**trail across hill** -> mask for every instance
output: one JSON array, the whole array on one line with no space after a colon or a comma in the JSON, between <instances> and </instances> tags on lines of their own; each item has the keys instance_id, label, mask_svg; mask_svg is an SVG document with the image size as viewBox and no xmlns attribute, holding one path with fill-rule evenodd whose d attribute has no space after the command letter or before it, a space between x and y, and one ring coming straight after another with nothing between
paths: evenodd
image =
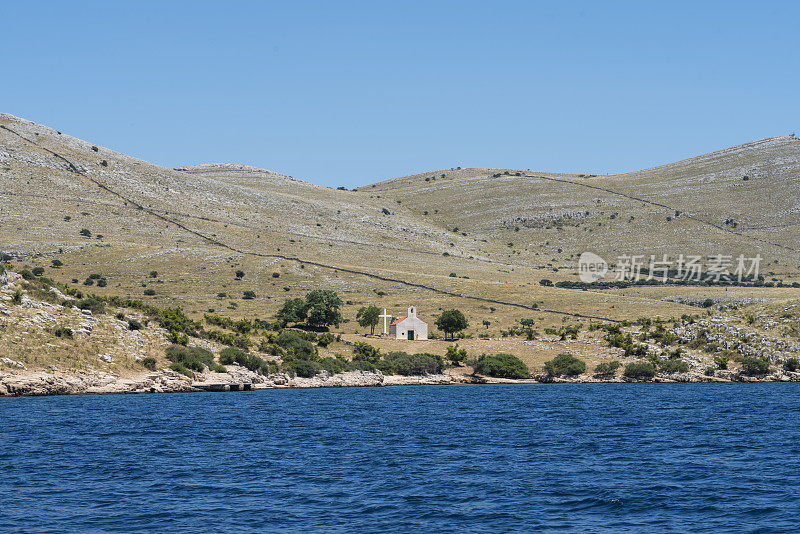
<instances>
[{"instance_id":1,"label":"trail across hill","mask_svg":"<svg viewBox=\"0 0 800 534\"><path fill-rule=\"evenodd\" d=\"M354 269L322 263L286 255L243 250L223 242L216 238L190 228L179 222L116 191L100 181L82 172L69 159L58 153L45 147L4 125L0 127L32 145L47 152L65 163L71 172L88 180L104 191L132 205L137 209L147 213L163 222L177 227L213 245L218 246L239 254L258 257L277 258L335 271L363 276L383 281L426 290L443 295L524 309L537 312L548 313L579 318L616 322L621 321L611 318L536 307L524 304L459 293L452 291Z\"/></svg>"}]
</instances>

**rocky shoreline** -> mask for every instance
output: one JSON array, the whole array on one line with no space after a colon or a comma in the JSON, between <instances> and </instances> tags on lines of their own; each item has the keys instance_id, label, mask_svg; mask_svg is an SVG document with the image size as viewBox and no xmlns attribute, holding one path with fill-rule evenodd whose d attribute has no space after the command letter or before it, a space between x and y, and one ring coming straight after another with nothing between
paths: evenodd
<instances>
[{"instance_id":1,"label":"rocky shoreline","mask_svg":"<svg viewBox=\"0 0 800 534\"><path fill-rule=\"evenodd\" d=\"M122 378L110 373L94 372L66 373L52 370L33 372L14 371L0 373L0 396L43 396L66 395L170 393L245 391L265 389L409 386L471 384L575 384L598 383L731 383L764 382L800 382L800 373L783 372L760 376L748 376L733 372L718 372L719 376L708 376L691 373L667 376L659 376L646 380L639 380L622 377L597 378L584 376L573 378L563 378L538 375L530 379L506 379L485 377L467 374L443 374L420 376L383 375L379 372L355 371L332 375L324 373L311 378L294 377L281 373L266 376L258 375L238 366L232 366L228 373L204 373L194 380L181 374L168 370L152 372L131 378Z\"/></svg>"}]
</instances>

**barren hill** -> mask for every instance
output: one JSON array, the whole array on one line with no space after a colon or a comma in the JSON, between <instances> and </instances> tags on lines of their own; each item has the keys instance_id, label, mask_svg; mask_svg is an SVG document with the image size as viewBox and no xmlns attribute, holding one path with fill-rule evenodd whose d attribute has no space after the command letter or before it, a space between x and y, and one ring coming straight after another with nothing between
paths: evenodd
<instances>
[{"instance_id":1,"label":"barren hill","mask_svg":"<svg viewBox=\"0 0 800 534\"><path fill-rule=\"evenodd\" d=\"M102 273L109 285L96 292L133 296L164 304L179 304L195 315L212 308L234 316L269 317L284 298L299 296L316 287L331 287L348 302L344 315L352 320L356 309L367 302L398 311L413 302L428 319L447 306L465 310L476 333L484 321L503 329L526 315L545 325L594 317L632 318L644 315L680 315L691 307L673 302L678 296L789 299L800 295L792 288L685 288L665 287L575 291L540 286L540 279L574 280L578 254L590 249L612 262L621 254L739 254L763 256L768 278L796 281L800 270L800 140L790 136L766 139L660 167L622 175L571 175L503 169L449 169L400 178L349 191L329 189L263 169L233 164L191 165L171 169L154 165L7 114L0 115L0 250L19 258L18 262L47 267L48 275L63 282L82 281L91 273ZM255 300L240 299L247 290L256 292ZM64 262L60 269L49 268L52 258ZM233 278L237 268L247 273L241 281ZM358 331L353 320L343 330Z\"/></svg>"}]
</instances>

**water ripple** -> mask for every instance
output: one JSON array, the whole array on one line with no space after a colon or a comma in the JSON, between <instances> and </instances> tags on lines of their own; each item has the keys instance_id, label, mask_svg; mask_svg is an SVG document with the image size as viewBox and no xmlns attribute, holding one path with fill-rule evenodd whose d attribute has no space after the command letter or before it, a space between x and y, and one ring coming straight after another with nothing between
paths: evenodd
<instances>
[{"instance_id":1,"label":"water ripple","mask_svg":"<svg viewBox=\"0 0 800 534\"><path fill-rule=\"evenodd\" d=\"M288 390L218 394L0 399L0 532L205 532L209 531L446 532L524 531L581 532L797 532L800 528L800 430L796 424L800 403L800 384L644 385L531 386Z\"/></svg>"}]
</instances>

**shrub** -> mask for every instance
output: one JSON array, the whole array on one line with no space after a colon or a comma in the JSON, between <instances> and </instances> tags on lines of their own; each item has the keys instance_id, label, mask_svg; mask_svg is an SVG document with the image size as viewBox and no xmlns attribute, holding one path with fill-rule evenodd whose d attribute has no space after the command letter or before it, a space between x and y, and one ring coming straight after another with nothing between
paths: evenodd
<instances>
[{"instance_id":1,"label":"shrub","mask_svg":"<svg viewBox=\"0 0 800 534\"><path fill-rule=\"evenodd\" d=\"M636 379L642 379L653 378L656 372L652 363L645 361L640 361L638 362L632 362L625 365L623 372L623 376Z\"/></svg>"},{"instance_id":2,"label":"shrub","mask_svg":"<svg viewBox=\"0 0 800 534\"><path fill-rule=\"evenodd\" d=\"M224 365L237 364L260 374L268 374L274 370L275 362L267 362L256 356L250 353L235 347L229 347L224 349L220 353L220 362Z\"/></svg>"},{"instance_id":3,"label":"shrub","mask_svg":"<svg viewBox=\"0 0 800 534\"><path fill-rule=\"evenodd\" d=\"M156 291L153 289L147 289L142 293L146 296L154 296L156 295Z\"/></svg>"},{"instance_id":4,"label":"shrub","mask_svg":"<svg viewBox=\"0 0 800 534\"><path fill-rule=\"evenodd\" d=\"M366 361L374 364L380 359L381 355L379 349L365 342L358 341L354 343L354 360Z\"/></svg>"},{"instance_id":5,"label":"shrub","mask_svg":"<svg viewBox=\"0 0 800 534\"><path fill-rule=\"evenodd\" d=\"M540 286L551 287L553 286L553 282L551 280L547 279L543 279L539 281Z\"/></svg>"},{"instance_id":6,"label":"shrub","mask_svg":"<svg viewBox=\"0 0 800 534\"><path fill-rule=\"evenodd\" d=\"M79 233L82 236L87 237L91 237L91 232L89 229L83 228L85 229L81 229Z\"/></svg>"},{"instance_id":7,"label":"shrub","mask_svg":"<svg viewBox=\"0 0 800 534\"><path fill-rule=\"evenodd\" d=\"M685 361L677 359L671 359L661 362L659 365L659 371L664 374L689 373L689 366Z\"/></svg>"},{"instance_id":8,"label":"shrub","mask_svg":"<svg viewBox=\"0 0 800 534\"><path fill-rule=\"evenodd\" d=\"M100 287L106 287L107 285L107 281L105 278L101 278L97 280L97 286Z\"/></svg>"},{"instance_id":9,"label":"shrub","mask_svg":"<svg viewBox=\"0 0 800 534\"><path fill-rule=\"evenodd\" d=\"M742 372L747 375L763 375L769 373L769 363L765 359L754 357L743 357L741 362L742 364Z\"/></svg>"},{"instance_id":10,"label":"shrub","mask_svg":"<svg viewBox=\"0 0 800 534\"><path fill-rule=\"evenodd\" d=\"M448 347L445 356L452 364L457 366L461 364L461 362L465 361L467 357L467 352L464 348L459 349L458 344L455 344Z\"/></svg>"},{"instance_id":11,"label":"shrub","mask_svg":"<svg viewBox=\"0 0 800 534\"><path fill-rule=\"evenodd\" d=\"M134 318L128 320L128 329L132 331L137 330L141 330L142 326L141 322L136 319L132 319Z\"/></svg>"},{"instance_id":12,"label":"shrub","mask_svg":"<svg viewBox=\"0 0 800 534\"><path fill-rule=\"evenodd\" d=\"M206 349L199 347L188 347L176 344L174 344L166 348L166 357L175 365L179 365L183 367L194 371L201 372L207 367L212 371L221 372L226 372L225 368L214 361L214 357L212 352ZM173 368L176 372L182 372L177 369Z\"/></svg>"},{"instance_id":13,"label":"shrub","mask_svg":"<svg viewBox=\"0 0 800 534\"><path fill-rule=\"evenodd\" d=\"M44 268L42 267L36 267L32 269L32 274L37 277L42 276L44 273Z\"/></svg>"},{"instance_id":14,"label":"shrub","mask_svg":"<svg viewBox=\"0 0 800 534\"><path fill-rule=\"evenodd\" d=\"M529 378L530 372L527 366L518 358L510 354L502 353L492 355L488 355L484 354L479 357L475 365L475 372L481 374L493 377L521 379Z\"/></svg>"},{"instance_id":15,"label":"shrub","mask_svg":"<svg viewBox=\"0 0 800 534\"><path fill-rule=\"evenodd\" d=\"M90 310L93 314L98 313L102 313L105 308L105 303L97 298L91 297L90 297L77 301L76 305L79 309L86 310Z\"/></svg>"},{"instance_id":16,"label":"shrub","mask_svg":"<svg viewBox=\"0 0 800 534\"><path fill-rule=\"evenodd\" d=\"M620 361L614 360L610 362L603 362L599 364L595 367L595 376L611 376L615 375L617 371L622 365Z\"/></svg>"},{"instance_id":17,"label":"shrub","mask_svg":"<svg viewBox=\"0 0 800 534\"><path fill-rule=\"evenodd\" d=\"M574 356L568 353L561 353L552 360L545 362L544 366L546 373L550 376L576 376L582 374L586 371L586 363Z\"/></svg>"},{"instance_id":18,"label":"shrub","mask_svg":"<svg viewBox=\"0 0 800 534\"><path fill-rule=\"evenodd\" d=\"M54 335L60 338L64 337L65 338L73 339L74 332L71 328L60 326L54 330Z\"/></svg>"},{"instance_id":19,"label":"shrub","mask_svg":"<svg viewBox=\"0 0 800 534\"><path fill-rule=\"evenodd\" d=\"M707 366L704 372L705 375L708 376L714 376L715 372L715 367L713 366Z\"/></svg>"},{"instance_id":20,"label":"shrub","mask_svg":"<svg viewBox=\"0 0 800 534\"><path fill-rule=\"evenodd\" d=\"M149 277L152 278L156 278L158 277L158 273L156 270L152 270L151 272L150 270Z\"/></svg>"},{"instance_id":21,"label":"shrub","mask_svg":"<svg viewBox=\"0 0 800 534\"><path fill-rule=\"evenodd\" d=\"M235 278L238 279L242 279L245 275L244 271L242 270L236 270L235 273Z\"/></svg>"},{"instance_id":22,"label":"shrub","mask_svg":"<svg viewBox=\"0 0 800 534\"><path fill-rule=\"evenodd\" d=\"M143 359L142 358L141 362L143 366L149 370L154 371L156 370L156 360L151 357L147 357Z\"/></svg>"},{"instance_id":23,"label":"shrub","mask_svg":"<svg viewBox=\"0 0 800 534\"><path fill-rule=\"evenodd\" d=\"M248 299L246 300L255 299L256 295L255 291L249 290L248 290L243 292L243 299Z\"/></svg>"},{"instance_id":24,"label":"shrub","mask_svg":"<svg viewBox=\"0 0 800 534\"><path fill-rule=\"evenodd\" d=\"M382 367L387 370L387 374L397 374L405 376L417 376L441 373L444 367L444 362L441 356L425 353L421 353L412 355L400 351L387 354L382 365L378 365L378 369L383 371Z\"/></svg>"},{"instance_id":25,"label":"shrub","mask_svg":"<svg viewBox=\"0 0 800 534\"><path fill-rule=\"evenodd\" d=\"M784 362L783 367L786 371L795 372L800 368L800 363L796 357L790 357Z\"/></svg>"},{"instance_id":26,"label":"shrub","mask_svg":"<svg viewBox=\"0 0 800 534\"><path fill-rule=\"evenodd\" d=\"M338 357L326 357L321 359L320 359L319 363L322 369L326 370L329 374L333 375L341 373L348 371L350 367L347 361L342 358Z\"/></svg>"},{"instance_id":27,"label":"shrub","mask_svg":"<svg viewBox=\"0 0 800 534\"><path fill-rule=\"evenodd\" d=\"M22 292L18 290L15 290L13 294L11 299L13 304L21 304L22 300Z\"/></svg>"},{"instance_id":28,"label":"shrub","mask_svg":"<svg viewBox=\"0 0 800 534\"><path fill-rule=\"evenodd\" d=\"M324 348L334 342L336 338L333 334L329 333L323 333L317 337L317 342L319 346Z\"/></svg>"},{"instance_id":29,"label":"shrub","mask_svg":"<svg viewBox=\"0 0 800 534\"><path fill-rule=\"evenodd\" d=\"M25 281L30 281L35 279L35 275L29 270L28 269L24 269L20 271L19 272L19 273Z\"/></svg>"},{"instance_id":30,"label":"shrub","mask_svg":"<svg viewBox=\"0 0 800 534\"><path fill-rule=\"evenodd\" d=\"M284 363L283 368L288 372L297 376L306 378L310 378L319 373L322 369L321 364L315 361L305 360L293 360Z\"/></svg>"},{"instance_id":31,"label":"shrub","mask_svg":"<svg viewBox=\"0 0 800 534\"><path fill-rule=\"evenodd\" d=\"M193 379L195 375L182 364L178 362L170 364L170 369L186 376Z\"/></svg>"},{"instance_id":32,"label":"shrub","mask_svg":"<svg viewBox=\"0 0 800 534\"><path fill-rule=\"evenodd\" d=\"M83 285L87 286L91 286L94 285L94 280L90 278L86 278L83 283Z\"/></svg>"},{"instance_id":33,"label":"shrub","mask_svg":"<svg viewBox=\"0 0 800 534\"><path fill-rule=\"evenodd\" d=\"M282 348L291 356L290 359L295 359L312 360L317 358L317 350L311 342L301 337L298 333L290 331L282 331L276 338L275 343Z\"/></svg>"}]
</instances>

